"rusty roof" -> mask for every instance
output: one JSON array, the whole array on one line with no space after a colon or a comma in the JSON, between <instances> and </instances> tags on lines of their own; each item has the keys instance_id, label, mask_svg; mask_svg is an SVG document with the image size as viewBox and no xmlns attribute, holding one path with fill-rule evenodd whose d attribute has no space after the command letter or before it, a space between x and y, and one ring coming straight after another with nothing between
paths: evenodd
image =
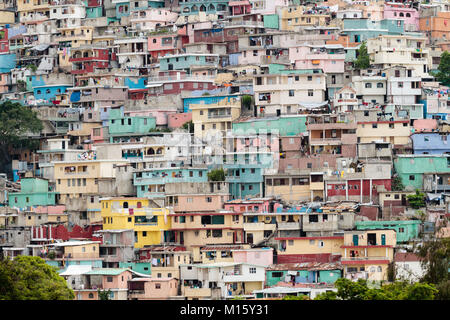
<instances>
[{"instance_id":1,"label":"rusty roof","mask_svg":"<svg viewBox=\"0 0 450 320\"><path fill-rule=\"evenodd\" d=\"M296 270L334 270L338 269L342 270L343 266L339 263L333 263L311 262L305 262L303 263L294 263L278 264L274 264L267 267L266 270L267 271Z\"/></svg>"}]
</instances>

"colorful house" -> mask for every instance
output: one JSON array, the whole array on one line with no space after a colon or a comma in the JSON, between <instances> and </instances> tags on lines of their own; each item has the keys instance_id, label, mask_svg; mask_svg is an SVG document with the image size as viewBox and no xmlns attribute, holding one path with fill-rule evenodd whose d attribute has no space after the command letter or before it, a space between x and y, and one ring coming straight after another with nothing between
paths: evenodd
<instances>
[{"instance_id":1,"label":"colorful house","mask_svg":"<svg viewBox=\"0 0 450 320\"><path fill-rule=\"evenodd\" d=\"M146 245L150 245L159 244L163 242L170 242L170 237L171 221L169 215L169 210L165 208L153 208L149 207L151 201L147 198L105 198L100 200L101 206L101 215L103 219L103 230L129 229L133 229L135 238L134 245L135 248L141 248Z\"/></svg>"},{"instance_id":2,"label":"colorful house","mask_svg":"<svg viewBox=\"0 0 450 320\"><path fill-rule=\"evenodd\" d=\"M33 206L52 206L56 204L56 192L49 190L48 180L37 178L22 178L20 182L21 188L21 192L8 193L8 206L13 207L23 208Z\"/></svg>"},{"instance_id":3,"label":"colorful house","mask_svg":"<svg viewBox=\"0 0 450 320\"><path fill-rule=\"evenodd\" d=\"M357 230L374 230L381 229L396 230L396 244L405 243L413 240L418 238L421 225L421 220L408 220L390 221L386 221L381 220L377 221L356 221L355 226Z\"/></svg>"}]
</instances>

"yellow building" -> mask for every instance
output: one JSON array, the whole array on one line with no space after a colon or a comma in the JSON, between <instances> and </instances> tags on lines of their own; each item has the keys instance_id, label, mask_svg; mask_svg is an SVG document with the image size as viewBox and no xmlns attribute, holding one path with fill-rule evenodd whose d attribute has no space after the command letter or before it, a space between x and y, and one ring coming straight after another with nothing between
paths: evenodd
<instances>
[{"instance_id":1,"label":"yellow building","mask_svg":"<svg viewBox=\"0 0 450 320\"><path fill-rule=\"evenodd\" d=\"M171 225L174 232L176 241L185 246L189 250L195 251L195 247L199 246L219 244L234 244L243 242L243 222L242 215L238 213L228 212L208 212L206 213L197 213L175 214L171 214ZM194 252L194 259L200 257Z\"/></svg>"},{"instance_id":2,"label":"yellow building","mask_svg":"<svg viewBox=\"0 0 450 320\"><path fill-rule=\"evenodd\" d=\"M13 24L15 21L15 14L13 11L5 10L1 10L0 8L0 24Z\"/></svg>"},{"instance_id":3,"label":"yellow building","mask_svg":"<svg viewBox=\"0 0 450 320\"><path fill-rule=\"evenodd\" d=\"M344 271L344 276L349 279L355 280L360 278L372 281L377 281L388 280L387 272L389 263L393 262L394 256L394 249L396 242L396 234L395 230L369 230L365 231L349 231L344 233L344 243L341 247L342 253L341 263L345 266Z\"/></svg>"},{"instance_id":4,"label":"yellow building","mask_svg":"<svg viewBox=\"0 0 450 320\"><path fill-rule=\"evenodd\" d=\"M91 44L93 39L94 27L90 26L81 26L77 27L59 28L57 29L62 35L55 37L55 41L66 43L70 41L71 43L71 48L75 48L84 45Z\"/></svg>"},{"instance_id":5,"label":"yellow building","mask_svg":"<svg viewBox=\"0 0 450 320\"><path fill-rule=\"evenodd\" d=\"M227 99L224 99L217 103L209 104L191 104L190 107L192 111L192 121L194 125L194 135L198 138L204 138L210 135L214 135L220 132L222 133L222 137L225 137L227 131L232 129L232 122L240 116L241 110L241 104L239 99L235 98L231 98Z\"/></svg>"},{"instance_id":6,"label":"yellow building","mask_svg":"<svg viewBox=\"0 0 450 320\"><path fill-rule=\"evenodd\" d=\"M299 27L312 26L325 26L327 22L331 19L329 12L320 12L316 10L311 10L308 8L300 6L283 7L279 12L280 20L280 30L298 31Z\"/></svg>"},{"instance_id":7,"label":"yellow building","mask_svg":"<svg viewBox=\"0 0 450 320\"><path fill-rule=\"evenodd\" d=\"M128 163L128 160L86 160L82 161L54 161L54 180L56 183L56 192L60 195L59 203L65 205L67 198L82 198L83 196L96 195L100 193L99 184L99 179L111 179L115 178L115 166Z\"/></svg>"},{"instance_id":8,"label":"yellow building","mask_svg":"<svg viewBox=\"0 0 450 320\"><path fill-rule=\"evenodd\" d=\"M341 255L342 248L341 247L344 243L344 238L341 236L326 236L322 237L318 236L319 237L279 237L274 239L279 241L277 263L295 263L312 261L323 262L328 262L337 261Z\"/></svg>"},{"instance_id":9,"label":"yellow building","mask_svg":"<svg viewBox=\"0 0 450 320\"><path fill-rule=\"evenodd\" d=\"M50 0L17 0L17 9L19 16L19 21L22 23L30 21L44 21L49 19L50 13Z\"/></svg>"},{"instance_id":10,"label":"yellow building","mask_svg":"<svg viewBox=\"0 0 450 320\"><path fill-rule=\"evenodd\" d=\"M101 214L103 221L103 230L133 229L135 233L135 248L141 248L148 245L153 245L167 242L168 232L171 228L171 220L169 216L169 210L166 208L153 208L149 207L150 201L148 198L131 198L120 197L116 198L105 198L100 200L101 206Z\"/></svg>"},{"instance_id":11,"label":"yellow building","mask_svg":"<svg viewBox=\"0 0 450 320\"><path fill-rule=\"evenodd\" d=\"M356 134L357 134L358 143L368 143L376 141L382 141L391 143L393 146L398 145L406 145L410 143L411 128L408 120L403 120L399 121L376 121L358 122Z\"/></svg>"}]
</instances>

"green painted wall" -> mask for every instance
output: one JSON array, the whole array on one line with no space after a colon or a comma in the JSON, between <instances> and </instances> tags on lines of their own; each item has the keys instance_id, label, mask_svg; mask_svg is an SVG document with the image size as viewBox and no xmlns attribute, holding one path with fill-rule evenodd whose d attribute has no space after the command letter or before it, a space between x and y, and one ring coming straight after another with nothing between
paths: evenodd
<instances>
[{"instance_id":1,"label":"green painted wall","mask_svg":"<svg viewBox=\"0 0 450 320\"><path fill-rule=\"evenodd\" d=\"M244 122L233 123L232 128L233 134L261 134L273 132L274 133L279 133L280 136L293 136L302 133L306 132L306 115L300 115L298 116L290 116L275 118L263 118L261 119L257 118L250 120L252 121Z\"/></svg>"},{"instance_id":2,"label":"green painted wall","mask_svg":"<svg viewBox=\"0 0 450 320\"><path fill-rule=\"evenodd\" d=\"M394 161L394 166L396 171L401 179L403 184L405 187L410 186L416 189L423 189L423 174L436 172L443 173L450 173L450 156L443 155L441 156L421 156L413 156L403 157L399 156Z\"/></svg>"},{"instance_id":3,"label":"green painted wall","mask_svg":"<svg viewBox=\"0 0 450 320\"><path fill-rule=\"evenodd\" d=\"M131 263L123 262L119 262L119 268L129 268L136 272L140 273L145 274L151 275L151 263L147 262L141 262Z\"/></svg>"},{"instance_id":4,"label":"green painted wall","mask_svg":"<svg viewBox=\"0 0 450 320\"><path fill-rule=\"evenodd\" d=\"M276 14L272 14L268 15L264 15L264 28L279 29L279 16Z\"/></svg>"},{"instance_id":5,"label":"green painted wall","mask_svg":"<svg viewBox=\"0 0 450 320\"><path fill-rule=\"evenodd\" d=\"M419 230L421 222L420 220L408 220L404 221L359 221L355 222L356 230L371 230L388 229L396 231L396 242L399 243L407 242L412 239L417 238L419 234Z\"/></svg>"}]
</instances>

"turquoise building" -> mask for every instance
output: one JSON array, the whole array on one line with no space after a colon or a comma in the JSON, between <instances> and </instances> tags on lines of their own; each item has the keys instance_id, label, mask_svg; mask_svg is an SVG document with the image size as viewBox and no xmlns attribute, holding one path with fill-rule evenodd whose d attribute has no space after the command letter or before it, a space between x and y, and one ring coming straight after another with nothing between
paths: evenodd
<instances>
[{"instance_id":1,"label":"turquoise building","mask_svg":"<svg viewBox=\"0 0 450 320\"><path fill-rule=\"evenodd\" d=\"M281 268L277 268L277 270L266 270L266 286L270 287L275 285L279 282L285 282L286 278L291 281L293 276L295 283L319 283L323 282L331 284L335 282L338 279L342 277L342 270L338 268L332 269L322 270L313 268L309 270L304 268L294 267L289 267L289 270L278 270Z\"/></svg>"},{"instance_id":2,"label":"turquoise building","mask_svg":"<svg viewBox=\"0 0 450 320\"><path fill-rule=\"evenodd\" d=\"M398 155L394 162L395 169L401 179L402 182L405 187L411 187L414 189L423 189L424 185L424 173L431 174L435 173L440 174L450 173L450 155L442 154L444 155L423 155L416 154L412 155Z\"/></svg>"},{"instance_id":3,"label":"turquoise building","mask_svg":"<svg viewBox=\"0 0 450 320\"><path fill-rule=\"evenodd\" d=\"M270 133L277 134L280 136L294 136L307 131L306 126L306 115L283 115L279 117L253 118L246 121L237 122L232 124L232 128L233 134L239 135L242 134L259 134Z\"/></svg>"},{"instance_id":4,"label":"turquoise building","mask_svg":"<svg viewBox=\"0 0 450 320\"><path fill-rule=\"evenodd\" d=\"M159 168L147 169L133 174L133 184L136 188L137 192L137 197L145 197L150 198L161 197L165 195L165 183L172 183L195 182L207 182L208 180L207 174L208 170L207 168L199 168L171 167L169 168Z\"/></svg>"},{"instance_id":5,"label":"turquoise building","mask_svg":"<svg viewBox=\"0 0 450 320\"><path fill-rule=\"evenodd\" d=\"M50 192L47 180L39 178L22 178L20 182L21 186L21 192L9 193L8 196L8 206L13 207L24 208L30 206L51 206L56 204L56 192Z\"/></svg>"},{"instance_id":6,"label":"turquoise building","mask_svg":"<svg viewBox=\"0 0 450 320\"><path fill-rule=\"evenodd\" d=\"M123 106L116 108L111 108L109 112L108 131L111 143L121 141L128 141L132 137L138 136L142 136L148 134L151 130L156 128L156 118L149 116L124 116Z\"/></svg>"},{"instance_id":7,"label":"turquoise building","mask_svg":"<svg viewBox=\"0 0 450 320\"><path fill-rule=\"evenodd\" d=\"M192 65L199 66L212 66L216 67L219 63L219 54L211 54L189 53L185 54L167 55L159 58L160 67L159 71L183 70L190 74L190 68Z\"/></svg>"},{"instance_id":8,"label":"turquoise building","mask_svg":"<svg viewBox=\"0 0 450 320\"><path fill-rule=\"evenodd\" d=\"M395 230L396 234L397 244L402 243L408 242L414 239L418 238L420 229L421 221L419 220L407 220L403 221L356 221L355 224L357 230L375 230L386 229Z\"/></svg>"},{"instance_id":9,"label":"turquoise building","mask_svg":"<svg viewBox=\"0 0 450 320\"><path fill-rule=\"evenodd\" d=\"M190 15L199 15L200 12L203 12L207 14L227 15L229 12L229 5L228 7L229 0L204 0L200 1L196 0L187 0L179 3L181 15L185 16Z\"/></svg>"},{"instance_id":10,"label":"turquoise building","mask_svg":"<svg viewBox=\"0 0 450 320\"><path fill-rule=\"evenodd\" d=\"M395 20L385 19L378 21L373 20L369 19L362 18L360 19L343 19L344 24L342 34L348 35L351 42L363 42L369 39L377 37L381 35L400 35L404 34L404 20Z\"/></svg>"},{"instance_id":11,"label":"turquoise building","mask_svg":"<svg viewBox=\"0 0 450 320\"><path fill-rule=\"evenodd\" d=\"M119 268L123 268L130 269L138 273L144 274L151 275L151 263L149 262L119 262Z\"/></svg>"}]
</instances>

